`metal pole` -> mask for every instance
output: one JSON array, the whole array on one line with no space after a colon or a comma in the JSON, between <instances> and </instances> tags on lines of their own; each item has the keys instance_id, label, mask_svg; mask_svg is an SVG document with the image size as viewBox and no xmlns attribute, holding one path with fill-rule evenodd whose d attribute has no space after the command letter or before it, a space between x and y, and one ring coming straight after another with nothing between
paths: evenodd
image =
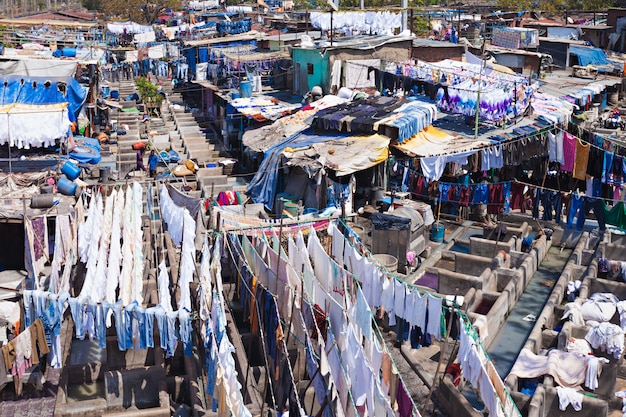
<instances>
[{"instance_id":1,"label":"metal pole","mask_svg":"<svg viewBox=\"0 0 626 417\"><path fill-rule=\"evenodd\" d=\"M331 8L330 15L330 45L333 46L333 11Z\"/></svg>"}]
</instances>

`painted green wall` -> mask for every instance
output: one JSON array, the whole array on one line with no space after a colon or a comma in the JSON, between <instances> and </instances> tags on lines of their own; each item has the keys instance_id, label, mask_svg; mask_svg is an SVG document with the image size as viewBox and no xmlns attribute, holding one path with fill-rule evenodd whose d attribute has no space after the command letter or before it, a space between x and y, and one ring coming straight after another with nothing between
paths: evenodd
<instances>
[{"instance_id":1,"label":"painted green wall","mask_svg":"<svg viewBox=\"0 0 626 417\"><path fill-rule=\"evenodd\" d=\"M294 48L292 51L292 57L295 70L296 66L296 63L299 63L301 68L304 68L300 74L307 74L306 72L307 64L313 64L314 69L312 74L307 75L306 82L308 86L308 91L312 90L312 87L317 85L321 86L325 94L329 94L330 84L330 72L328 55L322 56L318 49L314 49Z\"/></svg>"}]
</instances>

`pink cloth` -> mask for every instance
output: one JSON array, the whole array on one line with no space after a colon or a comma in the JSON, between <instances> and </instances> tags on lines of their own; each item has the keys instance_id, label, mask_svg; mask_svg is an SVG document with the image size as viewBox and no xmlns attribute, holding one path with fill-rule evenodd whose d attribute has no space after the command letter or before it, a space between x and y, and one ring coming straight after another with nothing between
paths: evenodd
<instances>
[{"instance_id":1,"label":"pink cloth","mask_svg":"<svg viewBox=\"0 0 626 417\"><path fill-rule=\"evenodd\" d=\"M409 265L413 266L416 258L416 255L414 251L407 251L406 256L406 260Z\"/></svg>"},{"instance_id":2,"label":"pink cloth","mask_svg":"<svg viewBox=\"0 0 626 417\"><path fill-rule=\"evenodd\" d=\"M563 145L564 162L561 166L561 170L573 172L576 152L576 137L572 135L567 132L564 132Z\"/></svg>"}]
</instances>

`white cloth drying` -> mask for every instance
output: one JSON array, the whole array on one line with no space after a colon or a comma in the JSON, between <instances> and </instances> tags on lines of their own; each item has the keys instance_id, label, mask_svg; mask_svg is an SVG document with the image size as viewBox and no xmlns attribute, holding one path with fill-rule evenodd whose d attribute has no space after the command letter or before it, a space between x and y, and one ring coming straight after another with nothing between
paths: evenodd
<instances>
[{"instance_id":1,"label":"white cloth drying","mask_svg":"<svg viewBox=\"0 0 626 417\"><path fill-rule=\"evenodd\" d=\"M587 368L585 384L589 389L594 390L598 387L598 378L602 371L602 364L609 363L608 359L602 357L589 356L587 359Z\"/></svg>"},{"instance_id":2,"label":"white cloth drying","mask_svg":"<svg viewBox=\"0 0 626 417\"><path fill-rule=\"evenodd\" d=\"M582 406L583 394L577 391L572 388L564 387L557 386L556 388L559 399L559 408L561 411L565 411L568 405L571 404L574 410L578 411L582 410Z\"/></svg>"},{"instance_id":3,"label":"white cloth drying","mask_svg":"<svg viewBox=\"0 0 626 417\"><path fill-rule=\"evenodd\" d=\"M585 338L591 345L595 349L604 349L608 354L612 354L616 359L620 358L624 350L624 333L620 327L611 323L603 322L605 323L600 323L590 328Z\"/></svg>"},{"instance_id":4,"label":"white cloth drying","mask_svg":"<svg viewBox=\"0 0 626 417\"><path fill-rule=\"evenodd\" d=\"M582 312L581 307L577 302L573 302L571 303L567 303L564 307L564 313L561 319L569 318L572 323L576 325L584 325L585 323Z\"/></svg>"},{"instance_id":5,"label":"white cloth drying","mask_svg":"<svg viewBox=\"0 0 626 417\"><path fill-rule=\"evenodd\" d=\"M599 322L607 322L614 316L616 309L616 302L611 301L601 298L591 299L586 300L581 307L582 316L585 321L592 320Z\"/></svg>"}]
</instances>

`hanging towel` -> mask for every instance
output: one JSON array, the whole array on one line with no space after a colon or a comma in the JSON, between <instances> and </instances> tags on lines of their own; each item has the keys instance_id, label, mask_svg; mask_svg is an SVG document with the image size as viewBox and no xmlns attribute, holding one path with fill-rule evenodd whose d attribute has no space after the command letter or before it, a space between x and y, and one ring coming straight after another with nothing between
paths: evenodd
<instances>
[{"instance_id":1,"label":"hanging towel","mask_svg":"<svg viewBox=\"0 0 626 417\"><path fill-rule=\"evenodd\" d=\"M589 157L590 144L585 144L581 141L579 139L576 143L576 150L574 168L573 173L573 177L580 180L585 180L586 178L588 161Z\"/></svg>"}]
</instances>

